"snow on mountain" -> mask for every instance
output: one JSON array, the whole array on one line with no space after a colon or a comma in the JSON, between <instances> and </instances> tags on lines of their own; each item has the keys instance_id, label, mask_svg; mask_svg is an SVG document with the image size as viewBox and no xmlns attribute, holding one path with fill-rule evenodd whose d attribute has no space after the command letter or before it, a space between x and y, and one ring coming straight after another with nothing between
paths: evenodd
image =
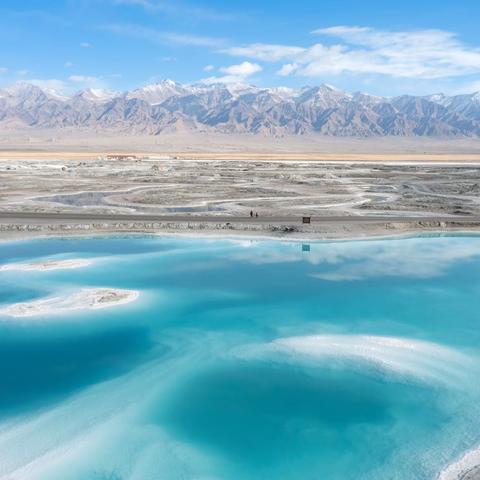
<instances>
[{"instance_id":1,"label":"snow on mountain","mask_svg":"<svg viewBox=\"0 0 480 480\"><path fill-rule=\"evenodd\" d=\"M311 86L298 89L284 87L262 88L244 84L228 84L216 83L184 85L170 80L164 81L122 93L90 88L69 97L50 89L24 82L20 82L0 91L0 126L7 128L12 125L34 128L54 128L75 127L90 128L96 131L121 131L127 134L160 134L164 132L187 131L259 134L263 135L316 134L343 136L411 136L461 136L480 137L480 93L451 96L440 94L420 97L406 96L387 98L361 93L350 94L330 85Z\"/></svg>"},{"instance_id":2,"label":"snow on mountain","mask_svg":"<svg viewBox=\"0 0 480 480\"><path fill-rule=\"evenodd\" d=\"M191 92L187 87L168 79L161 82L144 86L144 87L127 92L126 97L128 99L140 99L152 105L157 105L174 96L184 96Z\"/></svg>"},{"instance_id":3,"label":"snow on mountain","mask_svg":"<svg viewBox=\"0 0 480 480\"><path fill-rule=\"evenodd\" d=\"M111 91L103 89L94 88L91 88L81 91L76 94L76 97L88 101L98 103L102 103L110 101L114 98L119 96L118 92Z\"/></svg>"}]
</instances>

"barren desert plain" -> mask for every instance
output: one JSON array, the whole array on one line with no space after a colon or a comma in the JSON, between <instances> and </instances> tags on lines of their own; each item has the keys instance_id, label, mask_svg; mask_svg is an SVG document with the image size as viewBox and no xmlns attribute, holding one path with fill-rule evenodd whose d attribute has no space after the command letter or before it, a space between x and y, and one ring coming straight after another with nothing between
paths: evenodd
<instances>
[{"instance_id":1,"label":"barren desert plain","mask_svg":"<svg viewBox=\"0 0 480 480\"><path fill-rule=\"evenodd\" d=\"M211 152L205 138L192 138L187 144L198 148L194 152L166 140L163 145L154 145L152 139L142 144L138 138L126 139L113 138L110 150L104 144L107 139L95 137L85 144L78 140L73 148L64 136L52 145L43 136L25 146L17 136L12 144L2 142L5 148L0 153L0 228L5 239L30 235L117 232L157 232L279 236L294 238L337 238L408 233L418 231L476 230L480 224L480 148L474 140L403 140L329 139L319 140L278 139L275 146L271 140L251 137L224 142L213 136ZM311 216L311 224L301 223L304 216ZM250 218L250 212L258 213L258 217Z\"/></svg>"}]
</instances>

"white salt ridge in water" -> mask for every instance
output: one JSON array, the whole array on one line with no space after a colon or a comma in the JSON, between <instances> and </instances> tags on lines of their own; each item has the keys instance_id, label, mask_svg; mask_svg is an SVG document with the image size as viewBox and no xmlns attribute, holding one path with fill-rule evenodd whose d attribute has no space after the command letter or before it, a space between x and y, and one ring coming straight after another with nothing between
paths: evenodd
<instances>
[{"instance_id":1,"label":"white salt ridge in water","mask_svg":"<svg viewBox=\"0 0 480 480\"><path fill-rule=\"evenodd\" d=\"M457 461L449 465L442 471L438 477L438 480L459 480L463 479L473 480L476 478L480 478L480 447L479 447L466 453ZM468 474L472 474L472 476L467 476Z\"/></svg>"},{"instance_id":2,"label":"white salt ridge in water","mask_svg":"<svg viewBox=\"0 0 480 480\"><path fill-rule=\"evenodd\" d=\"M167 361L152 362L122 377L94 386L46 411L8 423L0 430L0 480L31 480L76 479L97 478L91 476L90 463L105 464L105 477L101 475L101 468L98 478L129 478L133 479L168 478L172 471L179 472L189 462L200 470L209 461L193 447L175 440L163 433L154 423L146 427L136 421L145 411L155 393L159 378L179 375L182 370L182 362L175 358L171 364ZM133 474L138 468L141 473ZM159 457L159 449L164 454Z\"/></svg>"},{"instance_id":3,"label":"white salt ridge in water","mask_svg":"<svg viewBox=\"0 0 480 480\"><path fill-rule=\"evenodd\" d=\"M248 355L280 354L286 360L300 361L345 359L365 362L378 369L404 375L439 381L457 381L469 360L468 357L452 349L428 342L404 338L392 337L357 335L313 335L309 336L293 337L278 339L266 345L248 348L244 351Z\"/></svg>"},{"instance_id":4,"label":"white salt ridge in water","mask_svg":"<svg viewBox=\"0 0 480 480\"><path fill-rule=\"evenodd\" d=\"M0 314L16 317L27 317L39 315L51 315L63 313L74 310L91 309L98 309L111 307L132 302L138 298L140 292L133 290L129 290L109 288L86 288L65 297L52 297L28 302L12 304L0 310Z\"/></svg>"},{"instance_id":5,"label":"white salt ridge in water","mask_svg":"<svg viewBox=\"0 0 480 480\"><path fill-rule=\"evenodd\" d=\"M0 270L5 271L44 271L66 269L74 269L88 266L92 264L92 260L82 259L71 259L69 260L49 260L41 262L19 263L12 263L0 266Z\"/></svg>"}]
</instances>

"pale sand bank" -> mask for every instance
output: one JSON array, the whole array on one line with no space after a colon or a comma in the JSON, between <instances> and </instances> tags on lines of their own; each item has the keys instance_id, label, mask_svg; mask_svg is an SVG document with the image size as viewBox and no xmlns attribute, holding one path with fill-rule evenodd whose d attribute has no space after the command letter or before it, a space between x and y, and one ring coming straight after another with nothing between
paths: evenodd
<instances>
[{"instance_id":1,"label":"pale sand bank","mask_svg":"<svg viewBox=\"0 0 480 480\"><path fill-rule=\"evenodd\" d=\"M85 267L91 265L92 261L84 259L73 259L71 260L49 260L41 262L15 263L7 264L0 266L0 271L8 271L12 270L17 271L44 271L66 269L72 269Z\"/></svg>"},{"instance_id":2,"label":"pale sand bank","mask_svg":"<svg viewBox=\"0 0 480 480\"><path fill-rule=\"evenodd\" d=\"M97 309L111 307L132 302L138 298L140 292L133 290L129 290L109 288L85 288L80 291L64 297L52 297L28 302L12 304L0 310L0 314L16 317L26 317L40 315L48 315L64 313L74 310L91 309Z\"/></svg>"},{"instance_id":3,"label":"pale sand bank","mask_svg":"<svg viewBox=\"0 0 480 480\"><path fill-rule=\"evenodd\" d=\"M442 471L438 477L438 480L476 480L480 479L480 448L477 448L466 453L457 461L449 465Z\"/></svg>"}]
</instances>

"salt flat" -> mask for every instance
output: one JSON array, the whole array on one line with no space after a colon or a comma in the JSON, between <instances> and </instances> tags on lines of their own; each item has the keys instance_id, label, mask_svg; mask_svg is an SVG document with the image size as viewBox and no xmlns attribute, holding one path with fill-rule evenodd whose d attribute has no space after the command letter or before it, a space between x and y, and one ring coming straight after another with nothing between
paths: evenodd
<instances>
[{"instance_id":1,"label":"salt flat","mask_svg":"<svg viewBox=\"0 0 480 480\"><path fill-rule=\"evenodd\" d=\"M305 160L258 160L253 156L245 159L149 157L134 159L130 158L109 160L101 157L84 160L43 156L39 158L11 157L0 163L0 179L2 186L1 209L5 211L77 212L132 213L198 213L248 215L251 209L258 210L263 216L294 214L324 215L362 213L395 214L409 212L425 214L480 214L478 195L480 188L480 164L470 162L458 164L447 162L443 163L377 162Z\"/></svg>"},{"instance_id":2,"label":"salt flat","mask_svg":"<svg viewBox=\"0 0 480 480\"><path fill-rule=\"evenodd\" d=\"M118 157L83 153L78 157L63 153L28 153L8 154L4 152L4 158L0 163L0 211L7 212L47 214L94 214L111 215L134 214L138 216L131 222L142 222L138 215L166 215L175 223L175 216L181 216L180 222L191 221L199 224L189 228L197 231L206 229L204 218L218 218L219 225L225 226L229 219L248 218L251 211L258 212L260 220L272 218L272 225L262 227L263 233L289 230L277 218L298 219L305 215L317 218L380 216L382 225L363 228L362 233L385 231L385 218L394 223L400 217L428 220L432 217L450 221L471 216L471 228L476 228L476 216L480 215L480 163L470 161L476 156L454 157L445 154L443 162L425 161L386 161L377 153L374 161L360 160L366 156L342 155L328 154L329 161L297 153L286 159L279 153L267 155L248 153L239 158L232 154L159 155L155 154ZM122 230L142 230L141 225L122 226ZM256 230L248 226L235 228L244 231ZM4 231L8 220L2 219ZM407 158L395 153L397 159ZM164 221L160 229L167 228Z\"/></svg>"}]
</instances>

